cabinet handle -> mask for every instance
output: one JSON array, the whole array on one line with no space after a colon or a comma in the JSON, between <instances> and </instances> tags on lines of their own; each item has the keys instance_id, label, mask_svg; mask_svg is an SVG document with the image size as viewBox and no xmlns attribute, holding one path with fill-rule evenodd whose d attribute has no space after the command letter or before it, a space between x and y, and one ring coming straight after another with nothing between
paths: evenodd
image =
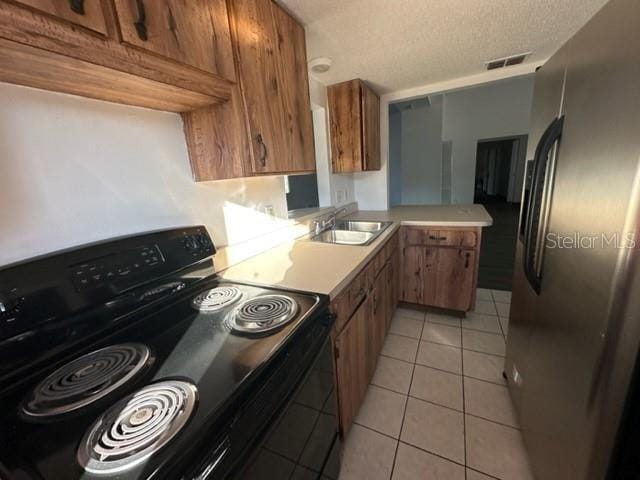
<instances>
[{"instance_id":1,"label":"cabinet handle","mask_svg":"<svg viewBox=\"0 0 640 480\"><path fill-rule=\"evenodd\" d=\"M447 237L440 236L440 237L435 236L431 235L429 235L429 239L431 240L435 240L442 241L447 239Z\"/></svg>"},{"instance_id":2,"label":"cabinet handle","mask_svg":"<svg viewBox=\"0 0 640 480\"><path fill-rule=\"evenodd\" d=\"M261 149L261 154L259 160L259 162L263 168L266 167L266 161L268 154L268 152L266 144L264 143L262 135L259 132L256 137L258 144Z\"/></svg>"},{"instance_id":3,"label":"cabinet handle","mask_svg":"<svg viewBox=\"0 0 640 480\"><path fill-rule=\"evenodd\" d=\"M134 22L134 26L137 32L139 38L143 41L148 41L148 35L146 23L146 12L143 0L136 0L136 4L138 12L138 19Z\"/></svg>"},{"instance_id":4,"label":"cabinet handle","mask_svg":"<svg viewBox=\"0 0 640 480\"><path fill-rule=\"evenodd\" d=\"M470 255L467 251L467 253L465 253L465 268L466 270L469 266L469 261Z\"/></svg>"},{"instance_id":5,"label":"cabinet handle","mask_svg":"<svg viewBox=\"0 0 640 480\"><path fill-rule=\"evenodd\" d=\"M70 8L73 12L82 15L86 14L85 13L84 4L84 0L69 0L69 4Z\"/></svg>"}]
</instances>

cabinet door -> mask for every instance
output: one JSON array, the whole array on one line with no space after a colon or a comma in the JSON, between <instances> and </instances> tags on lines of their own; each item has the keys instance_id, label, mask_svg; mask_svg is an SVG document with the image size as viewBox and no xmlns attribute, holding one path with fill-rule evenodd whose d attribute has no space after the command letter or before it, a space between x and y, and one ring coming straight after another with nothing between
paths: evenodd
<instances>
[{"instance_id":1,"label":"cabinet door","mask_svg":"<svg viewBox=\"0 0 640 480\"><path fill-rule=\"evenodd\" d=\"M328 87L327 92L331 151L332 171L336 173L358 172L363 170L362 145L362 138L361 134L362 122L361 109L362 105L360 81L356 79Z\"/></svg>"},{"instance_id":2,"label":"cabinet door","mask_svg":"<svg viewBox=\"0 0 640 480\"><path fill-rule=\"evenodd\" d=\"M304 28L284 10L276 4L272 3L273 14L278 41L278 80L281 86L280 91L284 114L283 134L285 147L288 155L281 165L276 166L281 172L315 171L315 159L314 142L308 78L305 33Z\"/></svg>"},{"instance_id":3,"label":"cabinet door","mask_svg":"<svg viewBox=\"0 0 640 480\"><path fill-rule=\"evenodd\" d=\"M422 304L424 296L424 259L425 247L408 245L403 248L402 263L402 277L401 282L402 286L401 297L402 301L413 303Z\"/></svg>"},{"instance_id":4,"label":"cabinet door","mask_svg":"<svg viewBox=\"0 0 640 480\"><path fill-rule=\"evenodd\" d=\"M380 100L376 93L369 87L365 84L361 83L362 92L361 96L362 106L363 164L363 170L378 170L381 168L380 155Z\"/></svg>"},{"instance_id":5,"label":"cabinet door","mask_svg":"<svg viewBox=\"0 0 640 480\"><path fill-rule=\"evenodd\" d=\"M71 0L67 1L59 0L17 0L19 4L25 5L54 17L89 29L107 36L107 29L101 0Z\"/></svg>"},{"instance_id":6,"label":"cabinet door","mask_svg":"<svg viewBox=\"0 0 640 480\"><path fill-rule=\"evenodd\" d=\"M377 362L378 356L382 348L386 332L386 298L385 294L386 288L386 272L383 270L376 278L374 284L372 294L372 303L371 314L368 327L369 327L368 354L367 352L369 378L373 375Z\"/></svg>"},{"instance_id":7,"label":"cabinet door","mask_svg":"<svg viewBox=\"0 0 640 480\"><path fill-rule=\"evenodd\" d=\"M463 249L427 247L425 257L425 276L424 285L425 291L424 296L425 304L455 310L464 311L469 310L473 293L475 270L475 259L476 251Z\"/></svg>"},{"instance_id":8,"label":"cabinet door","mask_svg":"<svg viewBox=\"0 0 640 480\"><path fill-rule=\"evenodd\" d=\"M386 278L385 293L386 303L385 334L389 330L393 316L395 312L396 306L395 300L397 287L395 283L397 277L396 272L397 267L394 262L395 254L395 250L388 262L386 270Z\"/></svg>"},{"instance_id":9,"label":"cabinet door","mask_svg":"<svg viewBox=\"0 0 640 480\"><path fill-rule=\"evenodd\" d=\"M368 340L367 325L370 313L370 302L366 299L356 311L343 330L336 338L334 348L337 391L339 414L338 412L340 430L343 436L346 436L365 396L369 380L367 358L367 346Z\"/></svg>"},{"instance_id":10,"label":"cabinet door","mask_svg":"<svg viewBox=\"0 0 640 480\"><path fill-rule=\"evenodd\" d=\"M235 80L235 75L227 9L225 0L191 0L187 1L177 0L115 0L117 15L123 42L190 66L218 75L231 81Z\"/></svg>"}]
</instances>

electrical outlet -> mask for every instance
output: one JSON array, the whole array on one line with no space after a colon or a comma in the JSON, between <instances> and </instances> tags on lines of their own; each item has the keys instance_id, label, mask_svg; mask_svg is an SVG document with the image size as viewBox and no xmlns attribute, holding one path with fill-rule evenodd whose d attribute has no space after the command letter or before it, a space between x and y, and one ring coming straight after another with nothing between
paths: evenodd
<instances>
[{"instance_id":1,"label":"electrical outlet","mask_svg":"<svg viewBox=\"0 0 640 480\"><path fill-rule=\"evenodd\" d=\"M274 209L273 205L265 205L263 208L263 212L268 215L270 216L274 216Z\"/></svg>"},{"instance_id":2,"label":"electrical outlet","mask_svg":"<svg viewBox=\"0 0 640 480\"><path fill-rule=\"evenodd\" d=\"M346 199L346 190L342 189L338 189L336 192L336 202L339 204L344 203Z\"/></svg>"}]
</instances>

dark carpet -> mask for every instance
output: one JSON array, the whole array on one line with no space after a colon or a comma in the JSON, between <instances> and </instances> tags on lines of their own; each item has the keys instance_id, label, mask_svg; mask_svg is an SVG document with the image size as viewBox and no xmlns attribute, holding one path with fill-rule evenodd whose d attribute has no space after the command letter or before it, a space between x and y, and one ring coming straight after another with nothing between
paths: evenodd
<instances>
[{"instance_id":1,"label":"dark carpet","mask_svg":"<svg viewBox=\"0 0 640 480\"><path fill-rule=\"evenodd\" d=\"M482 288L504 290L511 290L519 214L519 204L509 203L486 197L475 203L481 203L493 218L493 226L483 228L478 283L478 287Z\"/></svg>"}]
</instances>

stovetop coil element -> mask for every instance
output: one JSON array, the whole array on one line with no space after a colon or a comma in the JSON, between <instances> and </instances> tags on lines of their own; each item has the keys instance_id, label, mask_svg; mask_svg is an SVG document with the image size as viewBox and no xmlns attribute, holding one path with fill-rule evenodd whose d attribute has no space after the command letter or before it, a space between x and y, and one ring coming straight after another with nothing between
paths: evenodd
<instances>
[{"instance_id":1,"label":"stovetop coil element","mask_svg":"<svg viewBox=\"0 0 640 480\"><path fill-rule=\"evenodd\" d=\"M129 381L142 372L152 359L149 349L144 345L137 343L126 343L103 348L84 355L66 364L52 373L39 383L25 401L22 408L24 414L31 417L48 417L62 414L79 409L104 397Z\"/></svg>"},{"instance_id":2,"label":"stovetop coil element","mask_svg":"<svg viewBox=\"0 0 640 480\"><path fill-rule=\"evenodd\" d=\"M244 333L265 333L279 328L285 325L295 317L298 311L298 305L290 296L271 294L258 296L251 299L238 306L231 316L230 321L232 329Z\"/></svg>"},{"instance_id":3,"label":"stovetop coil element","mask_svg":"<svg viewBox=\"0 0 640 480\"><path fill-rule=\"evenodd\" d=\"M231 286L220 286L201 293L193 299L192 304L196 309L202 312L213 312L218 311L225 307L234 303L242 297L242 292L237 287Z\"/></svg>"},{"instance_id":4,"label":"stovetop coil element","mask_svg":"<svg viewBox=\"0 0 640 480\"><path fill-rule=\"evenodd\" d=\"M78 462L86 471L96 474L113 474L129 470L142 463L169 442L183 428L193 412L197 402L197 388L192 384L184 381L168 380L149 385L139 390L130 397L114 405L101 416L86 433L79 446L77 453Z\"/></svg>"}]
</instances>

